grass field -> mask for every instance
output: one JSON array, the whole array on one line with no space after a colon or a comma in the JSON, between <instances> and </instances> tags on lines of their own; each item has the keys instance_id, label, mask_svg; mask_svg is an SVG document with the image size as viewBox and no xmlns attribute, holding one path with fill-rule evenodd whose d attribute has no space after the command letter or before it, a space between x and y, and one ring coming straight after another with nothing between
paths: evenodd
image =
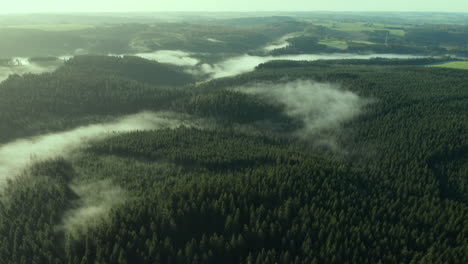
<instances>
[{"instance_id":1,"label":"grass field","mask_svg":"<svg viewBox=\"0 0 468 264\"><path fill-rule=\"evenodd\" d=\"M90 25L76 24L46 24L40 25L42 24L39 24L35 25L22 25L6 26L1 28L7 28L28 29L32 29L48 31L69 31L80 30L89 28L93 28L95 26Z\"/></svg>"},{"instance_id":2,"label":"grass field","mask_svg":"<svg viewBox=\"0 0 468 264\"><path fill-rule=\"evenodd\" d=\"M448 68L461 69L468 70L468 61L457 61L453 62L449 62L444 64L435 65L432 67L441 67Z\"/></svg>"},{"instance_id":3,"label":"grass field","mask_svg":"<svg viewBox=\"0 0 468 264\"><path fill-rule=\"evenodd\" d=\"M404 30L396 29L387 29L386 27L392 26L393 25L388 25L380 24L376 23L370 24L363 22L352 22L346 23L334 22L330 22L322 23L324 22L320 22L315 24L325 26L331 28L335 30L343 31L358 32L364 31L383 30L387 30L393 35L400 36L400 37L405 35L405 31Z\"/></svg>"},{"instance_id":4,"label":"grass field","mask_svg":"<svg viewBox=\"0 0 468 264\"><path fill-rule=\"evenodd\" d=\"M354 40L350 41L356 43L371 45L376 44L378 43L368 41Z\"/></svg>"},{"instance_id":5,"label":"grass field","mask_svg":"<svg viewBox=\"0 0 468 264\"><path fill-rule=\"evenodd\" d=\"M327 46L339 49L344 50L348 48L348 44L346 41L338 40L321 40L323 41L319 41L319 44L327 45ZM359 40L351 40L353 41L348 41L350 42L364 44L368 45L377 44L374 42L365 41Z\"/></svg>"},{"instance_id":6,"label":"grass field","mask_svg":"<svg viewBox=\"0 0 468 264\"><path fill-rule=\"evenodd\" d=\"M325 40L323 41L319 41L319 44L327 45L327 46L343 50L347 49L348 47L347 43L345 41L337 40Z\"/></svg>"}]
</instances>

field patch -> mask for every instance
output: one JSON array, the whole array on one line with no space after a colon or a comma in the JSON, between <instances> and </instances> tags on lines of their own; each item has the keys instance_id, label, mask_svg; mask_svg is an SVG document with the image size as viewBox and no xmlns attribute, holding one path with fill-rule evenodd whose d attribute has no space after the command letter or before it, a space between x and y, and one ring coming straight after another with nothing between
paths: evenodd
<instances>
[{"instance_id":1,"label":"field patch","mask_svg":"<svg viewBox=\"0 0 468 264\"><path fill-rule=\"evenodd\" d=\"M319 44L327 45L327 46L335 48L342 50L344 50L348 48L346 41L338 40L325 40L323 41L319 41Z\"/></svg>"},{"instance_id":2,"label":"field patch","mask_svg":"<svg viewBox=\"0 0 468 264\"><path fill-rule=\"evenodd\" d=\"M321 22L316 24L328 27L334 30L352 32L370 31L379 30L387 30L393 35L399 36L401 37L405 35L405 31L402 29L395 29L398 27L392 28L394 26L390 25L380 24L376 23L356 22L347 22L343 23L335 22L331 22L325 23Z\"/></svg>"},{"instance_id":3,"label":"field patch","mask_svg":"<svg viewBox=\"0 0 468 264\"><path fill-rule=\"evenodd\" d=\"M468 61L453 61L455 62L450 62L442 64L432 66L435 67L441 67L446 68L461 69L468 70Z\"/></svg>"}]
</instances>

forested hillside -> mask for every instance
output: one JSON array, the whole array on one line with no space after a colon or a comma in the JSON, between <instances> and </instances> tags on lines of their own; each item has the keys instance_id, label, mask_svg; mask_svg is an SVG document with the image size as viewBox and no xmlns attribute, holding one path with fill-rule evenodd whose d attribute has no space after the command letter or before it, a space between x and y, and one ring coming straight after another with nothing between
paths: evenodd
<instances>
[{"instance_id":1,"label":"forested hillside","mask_svg":"<svg viewBox=\"0 0 468 264\"><path fill-rule=\"evenodd\" d=\"M72 152L54 159L40 160L7 181L0 190L0 263L66 263L81 264L104 263L455 263L468 262L468 76L464 70L424 67L437 61L431 59L415 60L358 60L306 62L276 61L260 65L251 73L199 83L180 68L131 57L84 56L72 59L55 72L39 75L12 76L0 85L0 142L107 121L119 116L144 110L177 112L205 122L195 125L186 122L177 127L120 133L87 142Z\"/></svg>"},{"instance_id":2,"label":"forested hillside","mask_svg":"<svg viewBox=\"0 0 468 264\"><path fill-rule=\"evenodd\" d=\"M463 15L456 19L459 24L447 22L447 14L439 14L439 18L446 17L439 21L435 18L428 24L408 23L404 20L413 20L414 16L400 17L396 14L381 14L372 16L355 14L332 14L292 13L287 16L268 17L263 15L250 17L209 19L196 16L172 22L165 22L155 17L135 17L133 24L123 17L107 18L96 16L86 18L71 16L48 20L44 17L40 18L43 24L29 26L26 21L0 16L0 59L15 57L77 55L90 54L131 54L164 50L180 50L199 53L200 56L250 53L263 53L264 47L272 42L284 41L288 44L271 51L271 55L333 52L342 53L385 53L410 54L467 56L467 26ZM105 23L106 20L115 20L111 23ZM419 17L420 21L427 19ZM426 16L433 17L434 13Z\"/></svg>"},{"instance_id":3,"label":"forested hillside","mask_svg":"<svg viewBox=\"0 0 468 264\"><path fill-rule=\"evenodd\" d=\"M16 137L30 136L51 131L58 131L75 127L81 125L105 120L109 117L138 112L144 110L155 110L166 109L173 98L179 98L185 93L176 87L182 86L193 82L194 78L177 67L128 56L122 58L103 56L79 56L67 61L62 67L55 72L39 75L14 75L0 84L0 128L2 132L0 136L0 142L10 140Z\"/></svg>"},{"instance_id":4,"label":"forested hillside","mask_svg":"<svg viewBox=\"0 0 468 264\"><path fill-rule=\"evenodd\" d=\"M0 33L2 37L0 41L0 58L19 56L23 57L48 55L57 56L68 54L121 54L145 51L166 50L184 50L196 52L223 53L240 53L255 49L289 32L301 31L306 24L293 21L286 21L271 25L259 25L254 28L236 28L226 23L221 22L197 24L189 23L172 23L162 22L147 24L134 23L130 24L116 24L112 25L106 24L93 25L77 30L67 30L66 26L63 30L46 30L50 28L54 29L54 25L46 26L44 31L40 26L36 28L13 27L5 28L0 27Z\"/></svg>"}]
</instances>

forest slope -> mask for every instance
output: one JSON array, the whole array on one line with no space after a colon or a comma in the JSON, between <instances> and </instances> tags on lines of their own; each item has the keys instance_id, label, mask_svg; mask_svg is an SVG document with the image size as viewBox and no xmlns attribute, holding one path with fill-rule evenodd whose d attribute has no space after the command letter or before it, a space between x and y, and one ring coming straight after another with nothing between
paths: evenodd
<instances>
[{"instance_id":1,"label":"forest slope","mask_svg":"<svg viewBox=\"0 0 468 264\"><path fill-rule=\"evenodd\" d=\"M0 85L3 119L17 125L1 129L4 142L23 130L19 120L35 117L38 124L50 124L49 118L70 118L64 127L98 116L115 115L147 109L177 111L210 121L211 125L121 133L87 144L64 158L39 162L8 183L0 201L0 252L0 263L97 263L379 263L464 263L468 256L467 225L468 158L467 154L468 108L468 75L459 70L418 66L416 61L388 61L308 62L281 61L264 64L253 72L230 78L224 78L188 87L164 87L148 83L128 69L114 64L134 58L102 60L104 70L93 78L81 73L80 67L66 66L54 73L35 76L13 77ZM298 112L298 106L281 97L281 89L296 93L296 100L311 102L317 97L331 94L345 100L357 100L360 111L312 133L304 133L323 116L329 116L330 107L316 108L312 102L306 112ZM29 127L27 133L38 132Z\"/></svg>"}]
</instances>

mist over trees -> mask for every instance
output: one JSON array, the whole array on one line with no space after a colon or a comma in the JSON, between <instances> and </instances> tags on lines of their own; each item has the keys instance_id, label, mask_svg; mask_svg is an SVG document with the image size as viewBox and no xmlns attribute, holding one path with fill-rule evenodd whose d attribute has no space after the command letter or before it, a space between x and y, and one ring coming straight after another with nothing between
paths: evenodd
<instances>
[{"instance_id":1,"label":"mist over trees","mask_svg":"<svg viewBox=\"0 0 468 264\"><path fill-rule=\"evenodd\" d=\"M463 26L428 26L411 24L418 15L390 18L377 14L364 18L357 14L332 15L317 13L286 16L213 19L196 17L197 23L148 23L143 16L135 19L143 24L97 25L73 31L41 33L34 30L3 29L11 39L0 38L0 54L9 54L0 64L13 72L16 66L10 63L14 57L27 56L30 64L55 65L49 72L8 74L0 84L0 264L61 263L76 264L187 263L465 263L468 257L467 205L468 199L468 75L466 70L438 67L452 61L463 64L463 58L446 57L446 53L462 51ZM88 48L83 54L64 59L58 57L84 45ZM382 52L406 53L377 58L368 51L381 48ZM282 48L268 50L264 47L284 40L290 43ZM50 40L71 44L46 47ZM34 51L30 39L43 41ZM438 52L444 57L419 57ZM433 39L430 32L446 32ZM25 41L15 48L13 44L19 40ZM362 54L346 54L354 49Z\"/></svg>"},{"instance_id":2,"label":"mist over trees","mask_svg":"<svg viewBox=\"0 0 468 264\"><path fill-rule=\"evenodd\" d=\"M466 238L462 225L466 211L466 139L461 132L466 130L466 74L462 71L399 65L401 60L386 60L387 66L375 66L375 61L350 61L344 65L322 62L301 63L290 68L288 61L265 64L254 72L237 77L215 80L189 89L161 88L136 76L121 66L131 62L133 58L81 57L72 60L52 75L14 77L1 84L2 98L10 98L11 103L2 112L6 117L15 114L33 117L33 112L20 112L27 105L12 98L29 98L37 118L64 115L71 119L57 130L84 122L81 116L102 113L102 117L145 108L186 111L190 114L220 122L223 127L180 128L124 133L88 145L68 158L39 162L9 182L2 194L0 230L2 234L2 258L18 263L157 263L161 262L200 263L272 263L311 263L316 262L341 263L410 262L461 262L466 256ZM287 136L307 125L307 120L285 115L288 111L284 101L232 88L250 89L249 84L256 80L277 82L283 78L339 83L347 90L377 101L364 107L363 114L346 121L338 130L334 127L327 128L335 137L337 150L321 144L316 136L298 138ZM89 86L91 79L83 79L80 64L85 61L103 85ZM74 105L75 116L66 111L69 102L88 102L85 106ZM76 80L81 92L72 94L71 80ZM78 95L101 98L76 100ZM87 192L97 195L98 203L93 202ZM43 103L46 97L61 104ZM25 89L28 83L34 83L35 90ZM146 63L137 65L144 71ZM305 82L303 89L314 84ZM31 127L30 135L38 132ZM102 102L114 102L112 107ZM109 183L88 185L102 181ZM68 85L62 86L61 77ZM96 186L107 186L99 191Z\"/></svg>"}]
</instances>

